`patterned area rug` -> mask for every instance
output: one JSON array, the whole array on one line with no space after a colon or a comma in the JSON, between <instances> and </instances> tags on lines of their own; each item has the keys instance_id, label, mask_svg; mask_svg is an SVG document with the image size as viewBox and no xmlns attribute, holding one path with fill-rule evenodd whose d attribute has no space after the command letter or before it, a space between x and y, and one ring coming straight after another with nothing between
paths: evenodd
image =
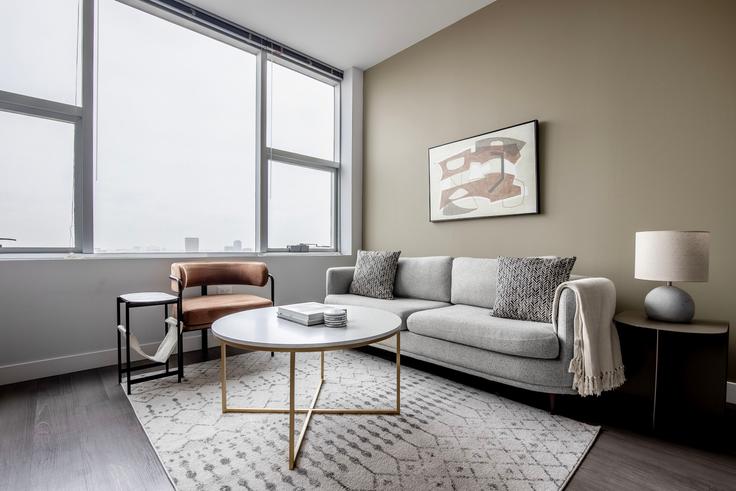
<instances>
[{"instance_id":1,"label":"patterned area rug","mask_svg":"<svg viewBox=\"0 0 736 491\"><path fill-rule=\"evenodd\" d=\"M400 416L336 415L313 415L295 471L287 470L288 415L240 414L236 413L220 414L219 359L185 367L187 380L179 384L169 378L134 385L130 402L176 487L181 490L198 489L232 489L277 490L284 489L361 490L384 489L559 489L566 483L596 437L599 428L561 417L402 365L402 411ZM325 381L318 405L324 407L390 407L394 400L395 364L359 351L326 352ZM230 406L285 407L288 403L288 354L249 353L228 358L228 398ZM318 379L319 354L297 354L297 404L303 407L309 404Z\"/></svg>"}]
</instances>

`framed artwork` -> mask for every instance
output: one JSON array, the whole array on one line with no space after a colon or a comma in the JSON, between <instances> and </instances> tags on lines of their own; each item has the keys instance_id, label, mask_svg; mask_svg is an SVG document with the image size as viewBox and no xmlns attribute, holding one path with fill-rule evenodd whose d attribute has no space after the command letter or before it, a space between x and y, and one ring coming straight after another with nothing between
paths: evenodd
<instances>
[{"instance_id":1,"label":"framed artwork","mask_svg":"<svg viewBox=\"0 0 736 491\"><path fill-rule=\"evenodd\" d=\"M537 135L538 131L538 121L534 120L465 139L432 147L428 150L430 222L436 222L476 218L531 214L539 214L539 180Z\"/></svg>"}]
</instances>

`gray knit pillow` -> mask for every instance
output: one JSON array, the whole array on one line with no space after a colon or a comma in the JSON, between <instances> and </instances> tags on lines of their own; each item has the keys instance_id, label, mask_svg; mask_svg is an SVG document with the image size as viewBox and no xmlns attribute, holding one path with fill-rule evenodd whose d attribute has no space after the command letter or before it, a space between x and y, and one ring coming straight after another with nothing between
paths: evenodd
<instances>
[{"instance_id":1,"label":"gray knit pillow","mask_svg":"<svg viewBox=\"0 0 736 491\"><path fill-rule=\"evenodd\" d=\"M526 258L498 257L497 292L492 315L496 317L543 322L552 322L552 308L556 288L562 283L569 280L570 273L577 258L544 258L530 257Z\"/></svg>"},{"instance_id":2,"label":"gray knit pillow","mask_svg":"<svg viewBox=\"0 0 736 491\"><path fill-rule=\"evenodd\" d=\"M358 250L356 265L354 272L354 276L349 290L351 294L383 299L393 299L394 282L399 258L401 251L368 251Z\"/></svg>"}]
</instances>

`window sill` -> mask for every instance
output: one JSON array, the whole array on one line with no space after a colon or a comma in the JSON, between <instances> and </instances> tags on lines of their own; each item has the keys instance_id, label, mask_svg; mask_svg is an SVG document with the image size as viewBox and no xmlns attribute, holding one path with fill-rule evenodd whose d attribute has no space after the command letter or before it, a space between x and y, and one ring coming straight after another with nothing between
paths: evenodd
<instances>
[{"instance_id":1,"label":"window sill","mask_svg":"<svg viewBox=\"0 0 736 491\"><path fill-rule=\"evenodd\" d=\"M162 259L176 259L180 260L199 259L265 258L284 257L343 257L351 255L339 252L333 252L316 251L299 253L283 252L271 252L261 253L255 252L233 253L86 253L14 253L0 254L0 262L5 261L81 260L87 260Z\"/></svg>"}]
</instances>

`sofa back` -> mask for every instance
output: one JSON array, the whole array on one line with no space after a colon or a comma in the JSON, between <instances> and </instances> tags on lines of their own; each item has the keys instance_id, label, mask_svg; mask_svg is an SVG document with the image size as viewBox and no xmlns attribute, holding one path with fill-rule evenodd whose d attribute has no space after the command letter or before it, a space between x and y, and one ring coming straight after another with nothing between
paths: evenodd
<instances>
[{"instance_id":1,"label":"sofa back","mask_svg":"<svg viewBox=\"0 0 736 491\"><path fill-rule=\"evenodd\" d=\"M399 259L394 286L394 295L398 297L406 297L446 302L450 302L452 281L453 259L449 256L436 256L432 257L403 257Z\"/></svg>"},{"instance_id":2,"label":"sofa back","mask_svg":"<svg viewBox=\"0 0 736 491\"><path fill-rule=\"evenodd\" d=\"M448 302L492 309L495 302L497 287L498 260L494 258L485 258L435 256L431 257L403 257L399 259L395 280L394 296ZM571 275L569 279L579 279L585 276Z\"/></svg>"},{"instance_id":3,"label":"sofa back","mask_svg":"<svg viewBox=\"0 0 736 491\"><path fill-rule=\"evenodd\" d=\"M463 304L487 308L493 308L496 296L498 259L482 258L459 257L454 259L452 266L451 299L452 304Z\"/></svg>"}]
</instances>

